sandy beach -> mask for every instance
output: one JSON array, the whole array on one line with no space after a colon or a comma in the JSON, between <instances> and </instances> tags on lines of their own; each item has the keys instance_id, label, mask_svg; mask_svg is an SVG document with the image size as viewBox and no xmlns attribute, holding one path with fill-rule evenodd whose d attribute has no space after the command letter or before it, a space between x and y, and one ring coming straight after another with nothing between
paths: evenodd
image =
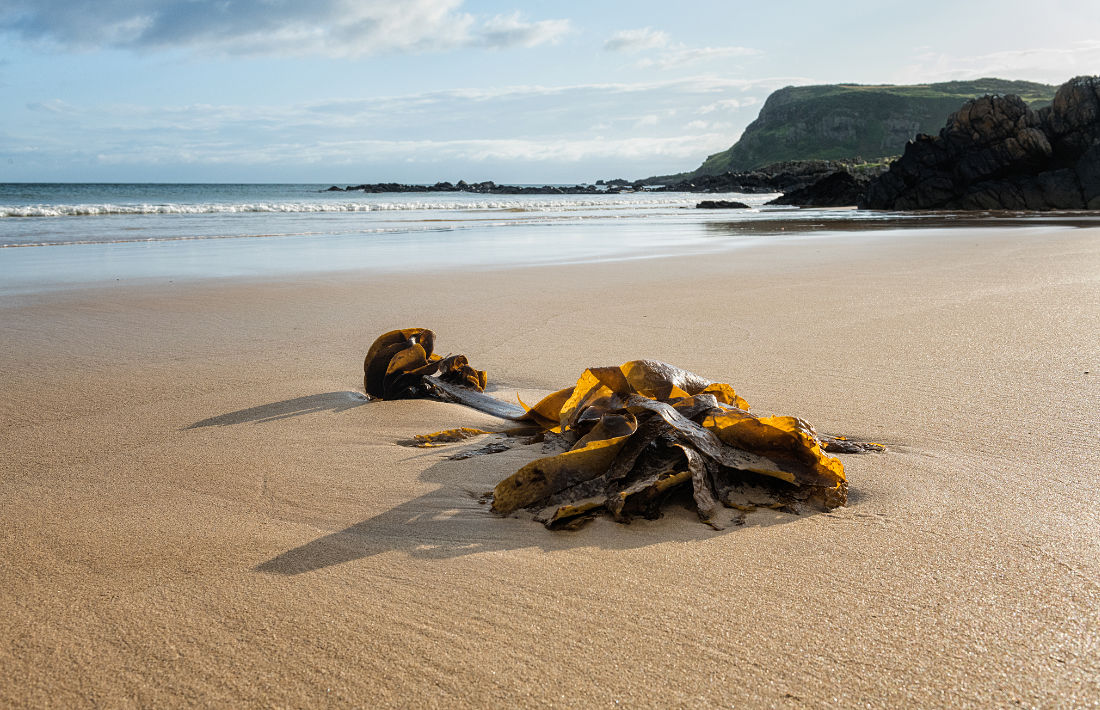
<instances>
[{"instance_id":1,"label":"sandy beach","mask_svg":"<svg viewBox=\"0 0 1100 710\"><path fill-rule=\"evenodd\" d=\"M1028 227L817 234L699 256L532 267L433 269L413 274L344 273L117 285L23 295L0 304L0 450L0 707L250 707L387 706L1090 707L1100 694L1100 228ZM409 325L433 328L440 352L461 352L488 374L492 395L528 401L573 383L585 367L654 357L733 385L759 412L802 416L822 431L884 442L887 453L843 457L851 490L848 506L816 515L754 512L743 527L711 531L687 509L624 526L602 518L576 532L552 532L524 517L498 518L477 497L539 453L537 445L455 462L448 455L473 443L423 450L397 444L415 434L460 426L502 429L505 423L459 406L427 401L369 402L362 397L362 355L378 333Z\"/></svg>"}]
</instances>

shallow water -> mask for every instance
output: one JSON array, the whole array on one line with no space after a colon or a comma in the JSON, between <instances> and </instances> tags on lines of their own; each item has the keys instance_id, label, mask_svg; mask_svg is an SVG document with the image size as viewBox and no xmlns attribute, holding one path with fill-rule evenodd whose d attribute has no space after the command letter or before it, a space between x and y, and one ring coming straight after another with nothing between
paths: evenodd
<instances>
[{"instance_id":1,"label":"shallow water","mask_svg":"<svg viewBox=\"0 0 1100 710\"><path fill-rule=\"evenodd\" d=\"M763 206L773 195L642 193L579 195L484 195L464 193L393 193L325 192L322 185L0 184L0 295L118 282L364 270L382 272L613 260L705 253L798 234L958 226L1096 226L1100 221L1088 215L889 213ZM700 199L735 199L750 205L748 210L694 210Z\"/></svg>"}]
</instances>

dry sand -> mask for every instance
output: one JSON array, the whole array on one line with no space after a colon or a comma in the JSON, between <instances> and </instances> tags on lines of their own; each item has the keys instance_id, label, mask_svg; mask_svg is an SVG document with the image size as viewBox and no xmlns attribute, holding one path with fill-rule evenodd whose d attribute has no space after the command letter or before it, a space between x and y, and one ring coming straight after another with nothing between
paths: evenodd
<instances>
[{"instance_id":1,"label":"dry sand","mask_svg":"<svg viewBox=\"0 0 1100 710\"><path fill-rule=\"evenodd\" d=\"M1100 229L931 230L789 240L708 257L380 277L360 273L262 282L167 283L40 295L0 305L0 416L0 706L612 706L1089 706L1100 699ZM578 532L553 533L526 519L494 517L476 497L537 453L534 447L460 461L445 460L451 450L417 450L394 443L413 434L456 426L500 427L500 422L460 407L427 401L363 402L360 358L377 333L403 326L433 327L440 351L465 353L488 373L499 397L533 397L573 383L585 366L656 357L731 384L760 412L801 415L824 431L865 437L891 445L887 454L844 458L852 490L849 506L824 515L753 514L745 526L715 533L684 510L624 527L603 519Z\"/></svg>"}]
</instances>

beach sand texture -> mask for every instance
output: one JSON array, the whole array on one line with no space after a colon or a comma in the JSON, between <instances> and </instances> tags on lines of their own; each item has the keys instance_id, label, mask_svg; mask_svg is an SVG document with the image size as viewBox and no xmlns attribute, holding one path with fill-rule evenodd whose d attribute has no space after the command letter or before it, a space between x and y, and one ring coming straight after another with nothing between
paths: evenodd
<instances>
[{"instance_id":1,"label":"beach sand texture","mask_svg":"<svg viewBox=\"0 0 1100 710\"><path fill-rule=\"evenodd\" d=\"M1100 688L1100 229L916 230L783 240L705 257L402 275L337 274L298 279L149 284L26 296L0 306L0 383L0 706L555 706L1096 706ZM455 462L446 456L480 441L425 451L396 444L412 435L457 426L504 428L498 420L461 407L428 401L366 402L361 396L361 359L375 335L408 325L433 328L440 353L462 352L488 374L494 396L533 398L573 383L585 367L654 357L733 385L759 412L803 416L822 431L886 442L889 453L843 457L851 487L850 505L825 514L754 513L745 526L714 532L684 509L624 527L603 518L577 532L551 532L525 518L496 518L477 497L538 453L537 445Z\"/></svg>"}]
</instances>

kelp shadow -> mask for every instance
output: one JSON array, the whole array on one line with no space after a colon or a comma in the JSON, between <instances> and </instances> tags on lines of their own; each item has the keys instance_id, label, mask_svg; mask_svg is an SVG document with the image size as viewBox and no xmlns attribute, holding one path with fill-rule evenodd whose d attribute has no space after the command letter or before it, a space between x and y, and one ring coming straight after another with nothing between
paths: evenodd
<instances>
[{"instance_id":1,"label":"kelp shadow","mask_svg":"<svg viewBox=\"0 0 1100 710\"><path fill-rule=\"evenodd\" d=\"M265 404L207 418L189 425L186 430L217 426L228 426L247 423L267 423L309 414L313 414L327 411L338 413L366 404L370 401L364 394L350 391L338 391L311 395Z\"/></svg>"},{"instance_id":2,"label":"kelp shadow","mask_svg":"<svg viewBox=\"0 0 1100 710\"><path fill-rule=\"evenodd\" d=\"M441 488L338 531L320 537L255 566L255 572L293 576L363 559L396 550L418 559L445 559L486 552L533 548L551 552L586 546L607 549L634 549L659 544L701 541L747 528L786 524L817 513L811 510L801 515L762 509L748 515L745 524L716 531L700 521L695 510L688 507L689 495L679 504L665 506L663 518L651 521L639 518L626 525L601 517L579 530L549 530L525 513L507 517L492 513L478 492L458 483L477 479L478 457L461 461L441 460L425 470L420 479L444 484ZM457 446L448 451L459 451L465 447Z\"/></svg>"}]
</instances>

